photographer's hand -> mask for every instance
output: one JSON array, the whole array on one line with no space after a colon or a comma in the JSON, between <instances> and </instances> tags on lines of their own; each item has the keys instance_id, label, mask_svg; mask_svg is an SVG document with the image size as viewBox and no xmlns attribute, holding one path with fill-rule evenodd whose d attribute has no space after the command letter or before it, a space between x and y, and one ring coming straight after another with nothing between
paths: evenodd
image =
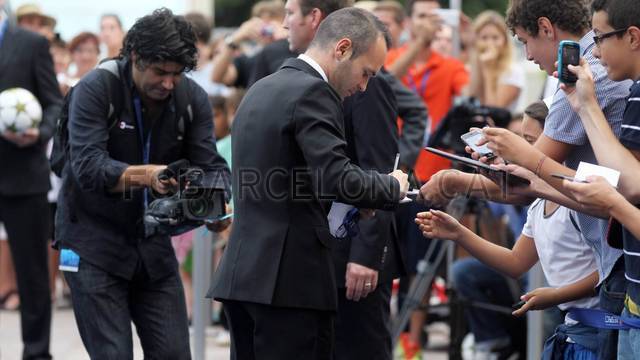
<instances>
[{"instance_id":1,"label":"photographer's hand","mask_svg":"<svg viewBox=\"0 0 640 360\"><path fill-rule=\"evenodd\" d=\"M146 186L151 188L156 192L163 195L176 190L178 186L177 180L170 178L166 180L160 180L159 175L168 167L164 165L147 165L150 167L147 171L148 177L146 184Z\"/></svg>"}]
</instances>

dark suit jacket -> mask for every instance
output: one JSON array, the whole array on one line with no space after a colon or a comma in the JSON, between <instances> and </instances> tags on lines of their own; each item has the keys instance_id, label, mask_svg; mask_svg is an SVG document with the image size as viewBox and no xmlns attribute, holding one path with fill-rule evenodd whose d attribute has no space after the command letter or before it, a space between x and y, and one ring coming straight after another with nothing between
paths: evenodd
<instances>
[{"instance_id":1,"label":"dark suit jacket","mask_svg":"<svg viewBox=\"0 0 640 360\"><path fill-rule=\"evenodd\" d=\"M46 145L54 132L56 119L60 112L62 99L58 86L49 49L48 41L43 37L32 32L9 25L4 35L0 50L0 92L7 89L17 87L26 89L33 93L39 101L43 109L43 118L39 127L40 133L40 141L30 147L20 148L0 136L0 196L16 196L46 193L50 189L49 166L46 154Z\"/></svg>"},{"instance_id":2,"label":"dark suit jacket","mask_svg":"<svg viewBox=\"0 0 640 360\"><path fill-rule=\"evenodd\" d=\"M398 108L394 89L382 74L383 70L379 75L370 79L366 91L347 98L344 102L344 119L348 149L347 153L351 160L365 170L374 170L384 173L390 173L393 169L395 157L399 150L399 143L396 119L398 114ZM359 220L360 232L356 237L340 240L334 250L334 260L338 286L344 287L346 266L348 262L353 262L378 271L379 282L388 282L404 273L396 232L394 212L377 210L374 217Z\"/></svg>"},{"instance_id":3,"label":"dark suit jacket","mask_svg":"<svg viewBox=\"0 0 640 360\"><path fill-rule=\"evenodd\" d=\"M280 306L324 310L335 310L337 305L336 285L330 249L335 241L329 231L327 219L331 199L367 208L394 209L399 200L399 184L391 176L361 170L346 157L341 100L336 92L311 66L299 59L288 59L278 72L259 81L250 88L239 108L232 129L234 224L228 245L220 265L215 275L209 295L221 300L234 300Z\"/></svg>"}]
</instances>

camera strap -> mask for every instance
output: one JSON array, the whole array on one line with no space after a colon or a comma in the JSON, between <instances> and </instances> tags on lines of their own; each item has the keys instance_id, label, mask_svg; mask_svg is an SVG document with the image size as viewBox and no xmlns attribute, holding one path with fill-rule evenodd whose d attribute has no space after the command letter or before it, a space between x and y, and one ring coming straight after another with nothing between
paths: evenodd
<instances>
[{"instance_id":1,"label":"camera strap","mask_svg":"<svg viewBox=\"0 0 640 360\"><path fill-rule=\"evenodd\" d=\"M145 140L144 131L144 125L142 111L142 107L140 98L137 93L133 93L133 98L135 113L138 129L139 139L142 146L142 159L144 165L148 165L150 160L150 150L151 130L150 128ZM148 189L146 186L143 191L143 205L146 210L148 203Z\"/></svg>"}]
</instances>

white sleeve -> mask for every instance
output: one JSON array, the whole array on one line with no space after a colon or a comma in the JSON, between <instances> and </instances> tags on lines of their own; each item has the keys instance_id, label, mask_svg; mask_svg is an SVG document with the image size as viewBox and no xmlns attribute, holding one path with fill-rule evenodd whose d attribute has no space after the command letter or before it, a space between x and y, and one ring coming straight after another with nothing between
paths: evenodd
<instances>
[{"instance_id":1,"label":"white sleeve","mask_svg":"<svg viewBox=\"0 0 640 360\"><path fill-rule=\"evenodd\" d=\"M532 206L536 203L534 202L529 208L527 212L527 217L525 225L523 227L522 231L522 235L523 235L530 238L536 238L534 237L535 215L535 206Z\"/></svg>"}]
</instances>

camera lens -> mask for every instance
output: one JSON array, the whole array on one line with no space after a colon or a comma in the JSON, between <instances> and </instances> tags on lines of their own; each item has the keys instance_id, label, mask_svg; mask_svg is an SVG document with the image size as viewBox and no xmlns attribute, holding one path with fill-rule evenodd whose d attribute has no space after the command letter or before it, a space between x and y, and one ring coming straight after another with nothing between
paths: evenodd
<instances>
[{"instance_id":1,"label":"camera lens","mask_svg":"<svg viewBox=\"0 0 640 360\"><path fill-rule=\"evenodd\" d=\"M209 202L205 199L189 199L187 202L188 209L192 216L200 218L203 218L207 216L209 211Z\"/></svg>"}]
</instances>

